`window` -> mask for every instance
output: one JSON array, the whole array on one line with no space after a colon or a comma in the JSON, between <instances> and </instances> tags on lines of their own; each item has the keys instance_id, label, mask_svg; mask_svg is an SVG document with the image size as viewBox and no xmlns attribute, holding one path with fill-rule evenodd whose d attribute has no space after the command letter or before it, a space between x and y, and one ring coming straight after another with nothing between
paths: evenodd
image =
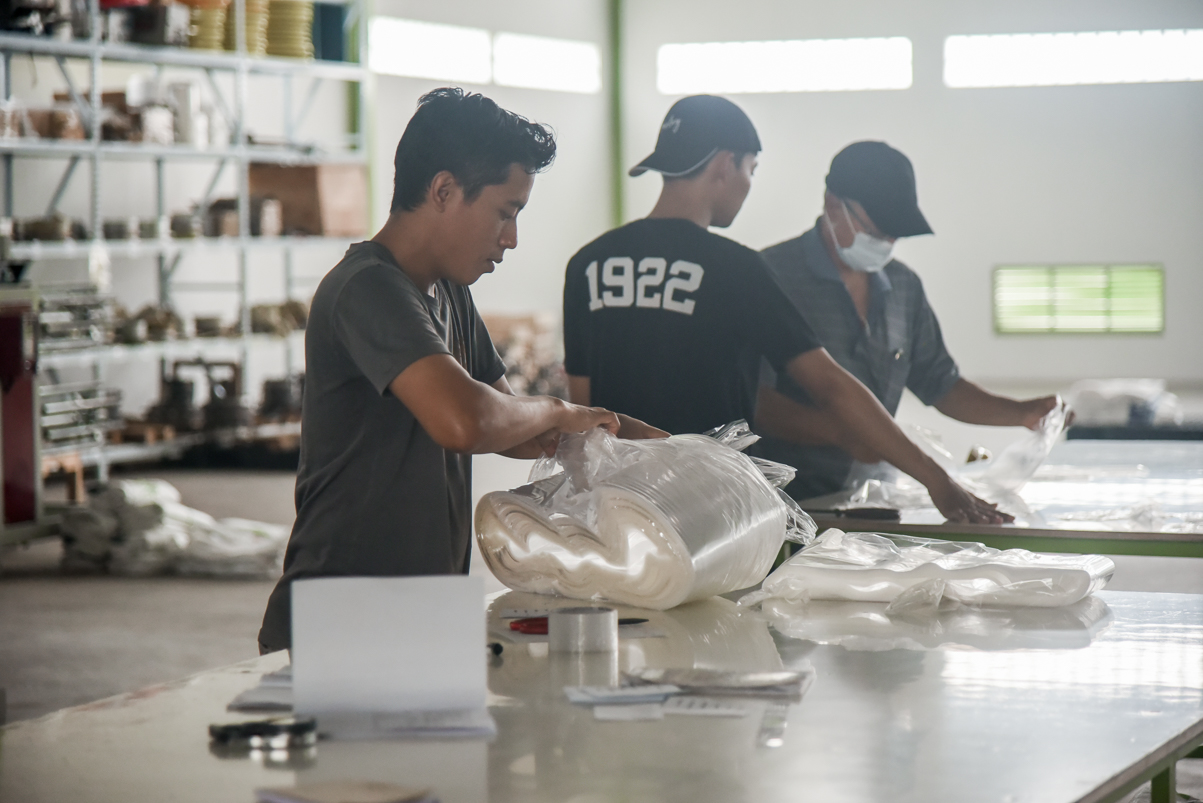
<instances>
[{"instance_id":1,"label":"window","mask_svg":"<svg viewBox=\"0 0 1203 803\"><path fill-rule=\"evenodd\" d=\"M506 33L498 33L494 38L493 61L493 80L499 85L592 94L601 91L601 57L599 49L595 43Z\"/></svg>"},{"instance_id":2,"label":"window","mask_svg":"<svg viewBox=\"0 0 1203 803\"><path fill-rule=\"evenodd\" d=\"M492 47L490 35L487 30L385 17L376 17L371 20L369 32L369 52L370 68L375 72L393 75L478 84L489 84L492 76Z\"/></svg>"},{"instance_id":3,"label":"window","mask_svg":"<svg viewBox=\"0 0 1203 803\"><path fill-rule=\"evenodd\" d=\"M370 68L377 73L482 85L486 84L596 94L601 88L601 54L595 43L507 33L490 34L488 30L387 17L374 17L369 32Z\"/></svg>"},{"instance_id":4,"label":"window","mask_svg":"<svg viewBox=\"0 0 1203 803\"><path fill-rule=\"evenodd\" d=\"M1203 80L1203 30L1152 30L1135 31L957 36L947 37L944 49L944 83L952 88L1009 87L1197 81Z\"/></svg>"},{"instance_id":5,"label":"window","mask_svg":"<svg viewBox=\"0 0 1203 803\"><path fill-rule=\"evenodd\" d=\"M908 89L912 84L912 44L906 37L884 38L671 44L660 46L657 62L657 87L662 94L804 92Z\"/></svg>"},{"instance_id":6,"label":"window","mask_svg":"<svg viewBox=\"0 0 1203 803\"><path fill-rule=\"evenodd\" d=\"M1000 266L995 268L993 286L995 328L998 333L1159 333L1164 331L1164 271L1161 265L1112 265L1108 266Z\"/></svg>"}]
</instances>

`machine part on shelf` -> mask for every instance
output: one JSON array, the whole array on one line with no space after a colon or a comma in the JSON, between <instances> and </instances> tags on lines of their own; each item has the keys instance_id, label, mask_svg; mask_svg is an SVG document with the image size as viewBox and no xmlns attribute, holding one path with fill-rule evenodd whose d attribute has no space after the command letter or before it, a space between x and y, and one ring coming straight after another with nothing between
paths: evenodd
<instances>
[{"instance_id":1,"label":"machine part on shelf","mask_svg":"<svg viewBox=\"0 0 1203 803\"><path fill-rule=\"evenodd\" d=\"M345 57L345 30L348 7L341 3L314 2L313 43L314 57L320 60L333 61L343 61Z\"/></svg>"},{"instance_id":2,"label":"machine part on shelf","mask_svg":"<svg viewBox=\"0 0 1203 803\"><path fill-rule=\"evenodd\" d=\"M109 431L122 428L120 411L121 395L120 390L104 387L99 381L67 384L44 385L39 388L41 408L41 435L44 448L56 450L96 446L105 442Z\"/></svg>"},{"instance_id":3,"label":"machine part on shelf","mask_svg":"<svg viewBox=\"0 0 1203 803\"><path fill-rule=\"evenodd\" d=\"M131 41L141 44L160 46L187 46L191 27L190 9L186 5L170 3L149 5L130 9L132 16Z\"/></svg>"},{"instance_id":4,"label":"machine part on shelf","mask_svg":"<svg viewBox=\"0 0 1203 803\"><path fill-rule=\"evenodd\" d=\"M251 235L256 236L274 237L283 234L283 209L281 201L275 198L267 197L252 197L251 202Z\"/></svg>"},{"instance_id":5,"label":"machine part on shelf","mask_svg":"<svg viewBox=\"0 0 1203 803\"><path fill-rule=\"evenodd\" d=\"M48 34L57 22L62 20L56 0L8 0L0 5L0 29L25 33L40 36Z\"/></svg>"},{"instance_id":6,"label":"machine part on shelf","mask_svg":"<svg viewBox=\"0 0 1203 803\"><path fill-rule=\"evenodd\" d=\"M242 365L237 362L203 362L209 383L209 401L204 408L204 430L209 431L250 425L252 417L251 411L242 404ZM215 373L223 371L229 372L225 378L216 378Z\"/></svg>"},{"instance_id":7,"label":"machine part on shelf","mask_svg":"<svg viewBox=\"0 0 1203 803\"><path fill-rule=\"evenodd\" d=\"M180 339L186 335L183 319L172 309L153 305L149 305L140 310L135 319L145 322L146 330L146 340L157 342Z\"/></svg>"},{"instance_id":8,"label":"machine part on shelf","mask_svg":"<svg viewBox=\"0 0 1203 803\"><path fill-rule=\"evenodd\" d=\"M274 197L256 196L251 198L250 211L250 232L252 236L280 236L283 232L283 204ZM239 214L237 198L222 198L213 201L209 206L205 222L205 236L226 236L235 237L239 235Z\"/></svg>"},{"instance_id":9,"label":"machine part on shelf","mask_svg":"<svg viewBox=\"0 0 1203 803\"><path fill-rule=\"evenodd\" d=\"M214 316L198 316L194 318L194 328L195 336L199 338L209 338L220 337L225 334L220 317Z\"/></svg>"},{"instance_id":10,"label":"machine part on shelf","mask_svg":"<svg viewBox=\"0 0 1203 803\"><path fill-rule=\"evenodd\" d=\"M172 237L181 238L193 238L204 236L204 226L201 217L193 213L178 213L172 215L170 219L170 229Z\"/></svg>"},{"instance_id":11,"label":"machine part on shelf","mask_svg":"<svg viewBox=\"0 0 1203 803\"><path fill-rule=\"evenodd\" d=\"M102 225L103 236L107 240L124 240L135 238L139 235L139 222L137 217L106 219Z\"/></svg>"},{"instance_id":12,"label":"machine part on shelf","mask_svg":"<svg viewBox=\"0 0 1203 803\"><path fill-rule=\"evenodd\" d=\"M251 333L270 334L283 337L294 331L303 330L307 324L308 316L308 308L303 302L293 300L280 304L255 305L251 309Z\"/></svg>"},{"instance_id":13,"label":"machine part on shelf","mask_svg":"<svg viewBox=\"0 0 1203 803\"><path fill-rule=\"evenodd\" d=\"M74 233L75 224L72 220L60 214L55 214L45 217L20 219L14 220L14 228L13 232L15 240L28 241L38 240L43 241L59 241L70 239Z\"/></svg>"},{"instance_id":14,"label":"machine part on shelf","mask_svg":"<svg viewBox=\"0 0 1203 803\"><path fill-rule=\"evenodd\" d=\"M175 142L175 116L171 109L164 105L148 105L141 108L138 114L140 124L138 141L150 144L169 145Z\"/></svg>"},{"instance_id":15,"label":"machine part on shelf","mask_svg":"<svg viewBox=\"0 0 1203 803\"><path fill-rule=\"evenodd\" d=\"M148 444L152 444L174 440L176 436L175 428L169 424L163 424L146 421L127 419L121 428L110 433L110 441L114 443L134 442Z\"/></svg>"},{"instance_id":16,"label":"machine part on shelf","mask_svg":"<svg viewBox=\"0 0 1203 803\"><path fill-rule=\"evenodd\" d=\"M167 236L167 227L164 225L167 220L159 218L147 218L138 221L138 236L143 239L158 239Z\"/></svg>"},{"instance_id":17,"label":"machine part on shelf","mask_svg":"<svg viewBox=\"0 0 1203 803\"><path fill-rule=\"evenodd\" d=\"M364 166L351 164L287 165L251 163L247 169L251 197L271 197L283 199L283 228L285 233L317 236L356 237L364 235L368 227L367 200L367 173ZM291 5L294 0L276 0Z\"/></svg>"},{"instance_id":18,"label":"machine part on shelf","mask_svg":"<svg viewBox=\"0 0 1203 803\"><path fill-rule=\"evenodd\" d=\"M173 363L171 375L163 378L160 401L149 410L146 417L148 422L172 425L177 431L211 431L247 426L251 423L252 412L242 404L242 364L234 361L208 361L202 358L178 360ZM196 369L204 374L208 389L208 401L198 414L194 402L195 383L182 377L183 369Z\"/></svg>"},{"instance_id":19,"label":"machine part on shelf","mask_svg":"<svg viewBox=\"0 0 1203 803\"><path fill-rule=\"evenodd\" d=\"M110 43L125 43L131 41L133 32L133 19L132 10L125 8L114 8L102 12L102 39Z\"/></svg>"},{"instance_id":20,"label":"machine part on shelf","mask_svg":"<svg viewBox=\"0 0 1203 803\"><path fill-rule=\"evenodd\" d=\"M160 401L147 411L146 418L148 422L172 426L174 430L186 432L199 431L203 425L203 418L200 410L196 408L194 401L195 383L174 375L161 380Z\"/></svg>"},{"instance_id":21,"label":"machine part on shelf","mask_svg":"<svg viewBox=\"0 0 1203 803\"><path fill-rule=\"evenodd\" d=\"M262 400L259 411L260 422L291 421L300 421L304 387L304 373L280 379L269 379L264 382Z\"/></svg>"},{"instance_id":22,"label":"machine part on shelf","mask_svg":"<svg viewBox=\"0 0 1203 803\"><path fill-rule=\"evenodd\" d=\"M44 291L41 295L39 317L39 348L42 353L106 345L113 340L116 317L112 297L99 293L94 286L85 285Z\"/></svg>"},{"instance_id":23,"label":"machine part on shelf","mask_svg":"<svg viewBox=\"0 0 1203 803\"><path fill-rule=\"evenodd\" d=\"M523 395L549 395L567 399L567 378L557 352L559 345L558 322L553 315L538 314L525 316L485 315L484 322L507 369L506 378L516 394Z\"/></svg>"},{"instance_id":24,"label":"machine part on shelf","mask_svg":"<svg viewBox=\"0 0 1203 803\"><path fill-rule=\"evenodd\" d=\"M200 85L190 81L169 82L166 89L168 106L174 111L175 143L189 145L194 148L203 149L209 145L208 117L202 110L202 103Z\"/></svg>"},{"instance_id":25,"label":"machine part on shelf","mask_svg":"<svg viewBox=\"0 0 1203 803\"><path fill-rule=\"evenodd\" d=\"M83 140L87 137L79 110L73 106L60 106L50 110L48 136L53 139L66 140Z\"/></svg>"}]
</instances>

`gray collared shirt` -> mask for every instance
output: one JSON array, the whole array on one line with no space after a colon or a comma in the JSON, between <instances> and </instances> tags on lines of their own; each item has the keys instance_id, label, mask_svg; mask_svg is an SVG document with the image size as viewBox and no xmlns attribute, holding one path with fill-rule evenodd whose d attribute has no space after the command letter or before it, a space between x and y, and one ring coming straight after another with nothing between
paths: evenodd
<instances>
[{"instance_id":1,"label":"gray collared shirt","mask_svg":"<svg viewBox=\"0 0 1203 803\"><path fill-rule=\"evenodd\" d=\"M816 226L800 236L765 249L762 254L788 297L801 311L831 356L872 391L892 416L897 410L904 387L910 389L924 404L934 405L949 392L960 376L957 365L947 351L937 319L929 305L920 278L904 264L894 259L881 271L871 275L867 322L862 320ZM796 498L803 499L839 490L847 479L853 458L835 447L799 446L766 437L759 450L765 456L798 468L798 477L788 490ZM768 366L762 366L761 384L774 384L779 391L802 404L814 404L806 392L785 375L775 375Z\"/></svg>"}]
</instances>

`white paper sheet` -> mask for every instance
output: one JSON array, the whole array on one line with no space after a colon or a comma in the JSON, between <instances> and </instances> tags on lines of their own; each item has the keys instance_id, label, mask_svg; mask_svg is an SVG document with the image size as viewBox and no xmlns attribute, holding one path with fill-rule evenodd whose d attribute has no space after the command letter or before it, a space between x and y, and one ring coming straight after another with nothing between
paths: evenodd
<instances>
[{"instance_id":1,"label":"white paper sheet","mask_svg":"<svg viewBox=\"0 0 1203 803\"><path fill-rule=\"evenodd\" d=\"M292 659L295 708L298 714L316 716L353 713L389 714L419 711L472 711L486 708L486 645L482 579L465 575L397 578L320 578L292 583Z\"/></svg>"}]
</instances>

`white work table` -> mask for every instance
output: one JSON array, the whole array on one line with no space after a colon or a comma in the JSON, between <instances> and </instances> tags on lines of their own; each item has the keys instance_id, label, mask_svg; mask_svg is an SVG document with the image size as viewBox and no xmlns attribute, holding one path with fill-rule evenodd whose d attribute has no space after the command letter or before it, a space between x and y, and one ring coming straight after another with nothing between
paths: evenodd
<instances>
[{"instance_id":1,"label":"white work table","mask_svg":"<svg viewBox=\"0 0 1203 803\"><path fill-rule=\"evenodd\" d=\"M1026 610L1019 616L961 613L953 619L906 624L908 649L882 649L882 623L861 605L848 606L849 639L840 637L840 612L827 603L822 622L807 622L804 606L795 611L800 629L822 625L815 641L791 639L771 629L765 618L719 598L665 612L621 611L648 617L666 637L624 641L617 659L548 655L544 645L508 644L489 669L490 709L500 729L495 741L320 742L310 755L223 758L209 752L207 725L242 718L224 710L229 700L286 661L282 653L9 726L0 731L0 798L4 803L174 801L253 801L254 788L342 777L433 787L441 803L664 801L698 803L743 801L1063 803L1112 800L1163 770L1203 742L1203 595L1103 592L1086 612ZM778 669L812 662L817 677L801 703L788 707L785 730L774 729L762 701L742 720L675 716L652 722L597 722L588 708L568 704L562 686L616 680L618 670L640 666ZM491 629L498 610L547 600L512 593L491 602Z\"/></svg>"}]
</instances>

